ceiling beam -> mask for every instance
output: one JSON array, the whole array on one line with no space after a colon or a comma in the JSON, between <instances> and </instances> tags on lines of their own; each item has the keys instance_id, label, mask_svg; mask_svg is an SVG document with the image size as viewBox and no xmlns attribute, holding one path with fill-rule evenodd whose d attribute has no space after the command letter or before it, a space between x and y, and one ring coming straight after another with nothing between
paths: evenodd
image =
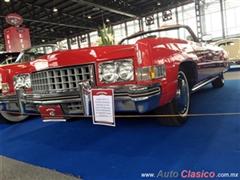
<instances>
[{"instance_id":1,"label":"ceiling beam","mask_svg":"<svg viewBox=\"0 0 240 180\"><path fill-rule=\"evenodd\" d=\"M57 23L53 22L39 21L41 20L26 19L24 17L24 21L29 21L41 23L45 24L49 24L59 26L69 27L74 28L87 29L92 30L96 30L96 28L92 28L83 26L80 26L68 24L58 23L60 22Z\"/></svg>"},{"instance_id":2,"label":"ceiling beam","mask_svg":"<svg viewBox=\"0 0 240 180\"><path fill-rule=\"evenodd\" d=\"M97 28L98 24L96 22L88 20L88 19L83 18L79 18L79 17L68 14L62 12L58 12L61 14L65 16L72 17L70 18L81 20L79 21L84 21L91 24L95 24ZM38 6L34 4L28 3L24 1L20 0L14 0L15 2L22 3L27 7L28 6L30 6L34 8L38 8L42 10L43 9L49 12L52 12L52 9L49 9L44 7L44 8L40 6ZM91 28L84 26L80 26L77 28L87 29L91 29ZM69 27L71 26L67 26L65 27ZM35 21L37 20L32 20Z\"/></svg>"},{"instance_id":3,"label":"ceiling beam","mask_svg":"<svg viewBox=\"0 0 240 180\"><path fill-rule=\"evenodd\" d=\"M86 5L102 9L103 10L109 11L111 12L125 16L132 17L132 18L136 18L137 16L133 14L121 11L122 10L118 10L111 8L98 4L82 0L72 0L73 2L80 3L83 5Z\"/></svg>"},{"instance_id":4,"label":"ceiling beam","mask_svg":"<svg viewBox=\"0 0 240 180\"><path fill-rule=\"evenodd\" d=\"M24 18L24 21L28 21L35 22L39 23L48 24L59 26L61 26L75 28L83 29L96 30L96 28L92 28L83 26L80 26L68 24L59 23L51 22L44 21L32 19L28 19ZM5 16L0 15L0 18L5 18Z\"/></svg>"}]
</instances>

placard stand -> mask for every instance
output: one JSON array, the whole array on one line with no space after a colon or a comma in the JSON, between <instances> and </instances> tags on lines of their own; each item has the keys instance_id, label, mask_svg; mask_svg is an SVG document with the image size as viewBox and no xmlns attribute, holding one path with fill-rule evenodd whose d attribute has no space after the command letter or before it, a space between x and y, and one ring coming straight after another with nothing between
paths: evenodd
<instances>
[{"instance_id":1,"label":"placard stand","mask_svg":"<svg viewBox=\"0 0 240 180\"><path fill-rule=\"evenodd\" d=\"M98 124L110 126L116 126L115 120L114 107L114 91L111 89L93 89L91 90L92 108L93 120L93 124Z\"/></svg>"}]
</instances>

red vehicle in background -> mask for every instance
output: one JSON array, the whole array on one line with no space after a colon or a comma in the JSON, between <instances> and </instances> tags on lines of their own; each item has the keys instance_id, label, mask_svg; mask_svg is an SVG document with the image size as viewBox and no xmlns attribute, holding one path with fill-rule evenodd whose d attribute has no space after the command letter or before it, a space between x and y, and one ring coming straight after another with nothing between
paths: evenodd
<instances>
[{"instance_id":1,"label":"red vehicle in background","mask_svg":"<svg viewBox=\"0 0 240 180\"><path fill-rule=\"evenodd\" d=\"M24 120L29 116L27 115L22 115L15 112L19 112L18 108L18 104L16 100L16 91L15 91L13 78L14 74L17 74L23 72L28 72L28 68L30 67L30 63L35 59L40 57L41 56L46 55L54 51L60 50L61 48L55 44L44 44L46 45L42 45L34 46L30 48L24 50L20 53L4 53L8 56L3 55L8 58L2 59L0 66L0 93L1 93L0 97L8 97L6 103L3 103L0 98L0 108L1 112L0 117L0 122L6 123L17 122ZM12 109L8 111L4 111L5 108L9 109L11 107Z\"/></svg>"},{"instance_id":2,"label":"red vehicle in background","mask_svg":"<svg viewBox=\"0 0 240 180\"><path fill-rule=\"evenodd\" d=\"M15 121L21 121L27 118L27 114L32 113L41 114L38 107L53 107L58 106L62 111L66 119L79 115L83 115L90 116L92 111L91 106L92 102L90 97L92 89L111 89L114 93L114 112L135 112L142 114L149 112L153 112L158 115L177 115L171 116L158 117L159 122L163 125L174 126L179 126L185 123L189 112L190 102L190 94L207 84L211 82L214 88L218 88L224 86L224 80L223 73L229 69L229 61L226 53L222 48L210 45L205 42L200 42L190 28L184 25L175 25L173 26L167 26L159 29L135 34L122 40L119 45L94 47L71 50L58 51L38 57L26 64L14 65L8 68L8 72L2 72L2 81L3 91L0 97L1 111L1 122L14 122L14 118L10 113L17 112L21 118Z\"/></svg>"}]
</instances>

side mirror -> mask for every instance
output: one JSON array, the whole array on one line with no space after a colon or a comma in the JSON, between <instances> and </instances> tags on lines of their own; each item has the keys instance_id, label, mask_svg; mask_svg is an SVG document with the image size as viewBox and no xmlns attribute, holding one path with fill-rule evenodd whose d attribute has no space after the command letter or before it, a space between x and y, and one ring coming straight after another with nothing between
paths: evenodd
<instances>
[{"instance_id":1,"label":"side mirror","mask_svg":"<svg viewBox=\"0 0 240 180\"><path fill-rule=\"evenodd\" d=\"M208 35L204 35L202 38L203 41L208 42L206 41L211 41L212 39L212 35L210 34L206 34Z\"/></svg>"}]
</instances>

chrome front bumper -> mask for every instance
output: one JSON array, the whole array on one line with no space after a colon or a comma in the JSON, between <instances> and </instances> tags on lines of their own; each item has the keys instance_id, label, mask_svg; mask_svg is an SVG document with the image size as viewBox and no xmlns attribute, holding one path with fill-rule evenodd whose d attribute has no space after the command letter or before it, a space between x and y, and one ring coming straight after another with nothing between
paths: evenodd
<instances>
[{"instance_id":1,"label":"chrome front bumper","mask_svg":"<svg viewBox=\"0 0 240 180\"><path fill-rule=\"evenodd\" d=\"M38 106L57 105L61 105L63 111L66 116L69 116L78 114L91 115L91 89L99 89L95 87L91 87L89 81L83 81L79 83L79 89L75 91L69 92L60 92L50 93L32 94L26 93L24 89L20 88L16 91L16 96L10 96L0 97L0 103L9 103L11 99L11 103L17 103L19 110L22 114L26 114L30 111L36 110L36 113L38 113ZM114 96L115 112L134 112L143 113L148 112L158 107L160 101L161 93L161 87L159 83L148 85L142 86L134 85L114 86L102 87L108 89L114 89Z\"/></svg>"}]
</instances>

